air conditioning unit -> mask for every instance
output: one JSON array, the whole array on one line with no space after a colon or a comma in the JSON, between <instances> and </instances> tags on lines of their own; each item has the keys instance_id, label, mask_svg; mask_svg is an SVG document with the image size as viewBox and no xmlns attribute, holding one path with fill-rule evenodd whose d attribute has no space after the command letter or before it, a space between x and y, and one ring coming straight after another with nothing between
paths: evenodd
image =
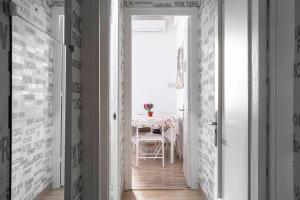
<instances>
[{"instance_id":1,"label":"air conditioning unit","mask_svg":"<svg viewBox=\"0 0 300 200\"><path fill-rule=\"evenodd\" d=\"M166 30L166 21L164 20L160 20L160 19L158 20L132 20L132 31L135 32L165 32Z\"/></svg>"}]
</instances>

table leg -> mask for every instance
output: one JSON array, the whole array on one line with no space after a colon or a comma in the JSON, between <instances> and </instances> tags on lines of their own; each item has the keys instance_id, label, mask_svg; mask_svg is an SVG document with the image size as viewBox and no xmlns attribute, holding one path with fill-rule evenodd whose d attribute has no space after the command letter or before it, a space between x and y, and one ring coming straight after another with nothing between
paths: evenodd
<instances>
[{"instance_id":1,"label":"table leg","mask_svg":"<svg viewBox=\"0 0 300 200\"><path fill-rule=\"evenodd\" d=\"M174 149L175 142L174 135L174 130L172 127L170 133L171 131L171 139L170 144L171 142L170 151L170 163L173 164L174 164L174 151L175 147Z\"/></svg>"}]
</instances>

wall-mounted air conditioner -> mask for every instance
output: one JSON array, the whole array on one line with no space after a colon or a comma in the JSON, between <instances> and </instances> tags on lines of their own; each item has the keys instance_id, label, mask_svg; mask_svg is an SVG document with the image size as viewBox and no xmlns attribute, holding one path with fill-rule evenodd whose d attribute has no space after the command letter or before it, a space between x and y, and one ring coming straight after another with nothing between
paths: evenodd
<instances>
[{"instance_id":1,"label":"wall-mounted air conditioner","mask_svg":"<svg viewBox=\"0 0 300 200\"><path fill-rule=\"evenodd\" d=\"M160 19L158 20L132 20L132 31L135 32L162 32L166 31L166 21L164 20L160 20Z\"/></svg>"}]
</instances>

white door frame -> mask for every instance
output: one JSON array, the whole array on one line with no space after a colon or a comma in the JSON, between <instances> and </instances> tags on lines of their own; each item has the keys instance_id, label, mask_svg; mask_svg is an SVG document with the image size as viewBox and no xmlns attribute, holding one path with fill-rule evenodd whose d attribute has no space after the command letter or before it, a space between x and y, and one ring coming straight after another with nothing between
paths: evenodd
<instances>
[{"instance_id":1,"label":"white door frame","mask_svg":"<svg viewBox=\"0 0 300 200\"><path fill-rule=\"evenodd\" d=\"M125 153L124 157L125 165L124 174L125 180L125 189L132 189L131 170L131 147L131 137L132 133L131 122L131 58L131 20L133 15L180 15L191 16L191 35L190 41L197 41L198 13L198 8L125 8L124 13L125 21L125 67L124 71L125 75L124 92L124 141ZM189 83L189 128L191 135L189 140L190 144L190 151L191 173L190 188L195 189L199 188L198 187L198 129L199 131L198 122L199 107L197 103L198 97L197 93L191 91L198 91L198 59L198 42L190 42L189 53L191 57L191 67L188 71Z\"/></svg>"},{"instance_id":2,"label":"white door frame","mask_svg":"<svg viewBox=\"0 0 300 200\"><path fill-rule=\"evenodd\" d=\"M54 96L53 104L54 116L54 120L53 143L53 153L52 166L53 182L52 186L55 190L56 189L61 187L61 177L64 175L61 172L62 157L61 153L63 149L64 151L64 146L62 146L62 137L65 132L62 128L64 125L64 121L62 121L62 114L64 113L62 109L63 104L62 99L62 86L63 82L61 81L64 76L63 71L63 66L64 68L63 61L63 57L64 47L61 43L57 42L57 48L55 52L56 56L56 59L54 60L55 64L54 73L54 92L53 90Z\"/></svg>"},{"instance_id":3,"label":"white door frame","mask_svg":"<svg viewBox=\"0 0 300 200\"><path fill-rule=\"evenodd\" d=\"M114 199L117 200L121 198L121 186L120 157L121 151L120 147L119 126L119 68L119 29L120 31L119 22L119 16L120 4L118 0L114 1L111 1L110 24L110 59L110 83L109 87L110 103L110 120L109 118L110 124L110 150L109 154L110 166L109 165L110 173L109 177L110 191L110 199Z\"/></svg>"}]
</instances>

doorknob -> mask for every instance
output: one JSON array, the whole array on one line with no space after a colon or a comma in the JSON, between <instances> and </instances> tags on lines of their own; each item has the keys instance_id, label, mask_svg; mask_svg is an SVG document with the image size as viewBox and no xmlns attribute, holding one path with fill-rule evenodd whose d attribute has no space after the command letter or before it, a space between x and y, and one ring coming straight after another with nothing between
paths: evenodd
<instances>
[{"instance_id":1,"label":"doorknob","mask_svg":"<svg viewBox=\"0 0 300 200\"><path fill-rule=\"evenodd\" d=\"M182 108L179 108L180 113L181 112L184 112L185 108L183 104Z\"/></svg>"},{"instance_id":2,"label":"doorknob","mask_svg":"<svg viewBox=\"0 0 300 200\"><path fill-rule=\"evenodd\" d=\"M215 126L217 126L217 122L208 122L208 125Z\"/></svg>"}]
</instances>

